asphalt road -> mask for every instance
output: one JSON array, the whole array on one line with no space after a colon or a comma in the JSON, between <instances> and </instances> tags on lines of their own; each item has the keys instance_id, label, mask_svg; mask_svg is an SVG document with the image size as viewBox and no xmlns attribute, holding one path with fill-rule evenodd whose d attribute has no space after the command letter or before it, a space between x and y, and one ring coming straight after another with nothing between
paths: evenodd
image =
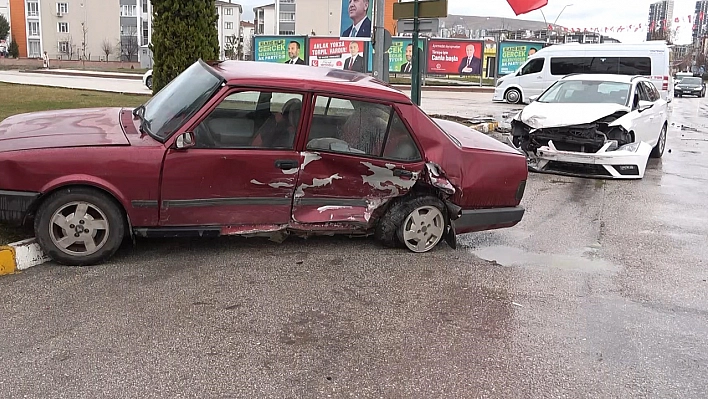
<instances>
[{"instance_id":1,"label":"asphalt road","mask_svg":"<svg viewBox=\"0 0 708 399\"><path fill-rule=\"evenodd\" d=\"M383 249L370 240L341 238L289 239L282 245L259 239L228 239L181 241L139 240L135 249L128 243L110 263L92 268L69 268L48 264L0 279L0 397L202 397L289 398L331 397L424 398L440 397L539 398L705 398L708 394L708 251L707 166L708 138L707 99L676 98L664 159L651 162L643 181L604 181L532 174L523 204L528 208L524 220L514 228L459 237L463 246L454 251L445 246L425 255Z\"/></svg>"}]
</instances>

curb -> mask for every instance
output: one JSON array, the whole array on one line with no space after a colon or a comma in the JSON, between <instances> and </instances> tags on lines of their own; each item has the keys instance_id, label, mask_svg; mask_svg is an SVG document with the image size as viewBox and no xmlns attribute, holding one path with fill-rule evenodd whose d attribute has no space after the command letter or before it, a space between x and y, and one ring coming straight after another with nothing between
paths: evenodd
<instances>
[{"instance_id":1,"label":"curb","mask_svg":"<svg viewBox=\"0 0 708 399\"><path fill-rule=\"evenodd\" d=\"M92 72L72 72L44 70L20 70L21 73L40 74L62 76L87 77L110 78L116 79L133 80L142 80L143 75L139 74L133 74L115 75L103 74L99 72L92 73ZM136 75L134 76L127 76L129 75Z\"/></svg>"},{"instance_id":2,"label":"curb","mask_svg":"<svg viewBox=\"0 0 708 399\"><path fill-rule=\"evenodd\" d=\"M479 131L483 133L489 133L493 132L498 128L499 124L499 123L495 121L496 122L489 122L477 124L470 126L471 128Z\"/></svg>"},{"instance_id":3,"label":"curb","mask_svg":"<svg viewBox=\"0 0 708 399\"><path fill-rule=\"evenodd\" d=\"M40 265L50 260L48 256L42 251L39 245L34 238L29 239L9 244L5 246L0 246L0 275L8 275Z\"/></svg>"},{"instance_id":4,"label":"curb","mask_svg":"<svg viewBox=\"0 0 708 399\"><path fill-rule=\"evenodd\" d=\"M458 92L465 92L488 93L494 93L495 89L492 87L467 86L459 85L455 85L451 86L422 86L420 91L435 91ZM408 85L396 84L392 84L391 86L397 89L402 90L410 90L412 86Z\"/></svg>"}]
</instances>

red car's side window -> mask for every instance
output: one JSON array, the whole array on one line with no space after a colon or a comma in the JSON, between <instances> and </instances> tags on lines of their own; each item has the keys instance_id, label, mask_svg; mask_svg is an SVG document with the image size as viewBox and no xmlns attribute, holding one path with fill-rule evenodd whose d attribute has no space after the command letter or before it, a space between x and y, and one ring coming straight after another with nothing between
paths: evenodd
<instances>
[{"instance_id":1,"label":"red car's side window","mask_svg":"<svg viewBox=\"0 0 708 399\"><path fill-rule=\"evenodd\" d=\"M314 150L344 153L402 161L420 161L420 154L407 129L392 107L388 105L330 97L318 96L315 103L315 108L307 143L307 150Z\"/></svg>"}]
</instances>

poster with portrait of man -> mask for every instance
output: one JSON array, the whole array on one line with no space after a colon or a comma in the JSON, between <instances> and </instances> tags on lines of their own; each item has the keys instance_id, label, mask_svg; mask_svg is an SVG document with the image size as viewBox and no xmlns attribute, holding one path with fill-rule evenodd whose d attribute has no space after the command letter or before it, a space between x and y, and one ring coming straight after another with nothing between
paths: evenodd
<instances>
[{"instance_id":1,"label":"poster with portrait of man","mask_svg":"<svg viewBox=\"0 0 708 399\"><path fill-rule=\"evenodd\" d=\"M355 37L361 40L371 40L372 34L372 18L373 0L342 0L342 7L340 33L340 37Z\"/></svg>"}]
</instances>

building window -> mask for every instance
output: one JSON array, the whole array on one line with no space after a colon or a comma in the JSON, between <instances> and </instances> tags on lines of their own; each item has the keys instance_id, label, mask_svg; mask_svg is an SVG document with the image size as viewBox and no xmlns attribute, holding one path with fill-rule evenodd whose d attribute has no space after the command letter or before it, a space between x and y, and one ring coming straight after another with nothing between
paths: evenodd
<instances>
[{"instance_id":1,"label":"building window","mask_svg":"<svg viewBox=\"0 0 708 399\"><path fill-rule=\"evenodd\" d=\"M142 11L143 13L147 13L148 7L148 0L142 0Z\"/></svg>"},{"instance_id":2,"label":"building window","mask_svg":"<svg viewBox=\"0 0 708 399\"><path fill-rule=\"evenodd\" d=\"M149 40L148 41L149 32L148 27L148 23L145 19L142 23L142 44L147 44Z\"/></svg>"},{"instance_id":3,"label":"building window","mask_svg":"<svg viewBox=\"0 0 708 399\"><path fill-rule=\"evenodd\" d=\"M224 11L224 15L229 15L227 16L233 15L233 8L229 7L230 8L225 8Z\"/></svg>"},{"instance_id":4,"label":"building window","mask_svg":"<svg viewBox=\"0 0 708 399\"><path fill-rule=\"evenodd\" d=\"M295 33L295 31L289 30L281 30L279 34L282 35L294 35Z\"/></svg>"},{"instance_id":5,"label":"building window","mask_svg":"<svg viewBox=\"0 0 708 399\"><path fill-rule=\"evenodd\" d=\"M229 30L233 29L233 22L225 22L225 26L224 27L225 29L229 29Z\"/></svg>"},{"instance_id":6,"label":"building window","mask_svg":"<svg viewBox=\"0 0 708 399\"><path fill-rule=\"evenodd\" d=\"M67 41L62 41L58 42L58 48L60 53L67 54L69 53L69 42Z\"/></svg>"},{"instance_id":7,"label":"building window","mask_svg":"<svg viewBox=\"0 0 708 399\"><path fill-rule=\"evenodd\" d=\"M61 14L65 14L68 13L68 3L58 3L56 4L57 8L57 13Z\"/></svg>"},{"instance_id":8,"label":"building window","mask_svg":"<svg viewBox=\"0 0 708 399\"><path fill-rule=\"evenodd\" d=\"M40 42L37 40L30 40L29 42L28 55L30 58L37 58L41 56L41 51Z\"/></svg>"},{"instance_id":9,"label":"building window","mask_svg":"<svg viewBox=\"0 0 708 399\"><path fill-rule=\"evenodd\" d=\"M37 17L39 14L39 7L38 2L28 2L27 5L27 15L30 17Z\"/></svg>"},{"instance_id":10,"label":"building window","mask_svg":"<svg viewBox=\"0 0 708 399\"><path fill-rule=\"evenodd\" d=\"M120 15L122 16L129 17L133 17L137 15L137 6L135 5L121 5L121 11Z\"/></svg>"},{"instance_id":11,"label":"building window","mask_svg":"<svg viewBox=\"0 0 708 399\"><path fill-rule=\"evenodd\" d=\"M280 15L280 20L283 21L295 21L295 13L289 12L281 12Z\"/></svg>"},{"instance_id":12,"label":"building window","mask_svg":"<svg viewBox=\"0 0 708 399\"><path fill-rule=\"evenodd\" d=\"M121 25L121 27L120 32L121 36L137 36L138 34L138 30L136 26L125 26Z\"/></svg>"},{"instance_id":13,"label":"building window","mask_svg":"<svg viewBox=\"0 0 708 399\"><path fill-rule=\"evenodd\" d=\"M61 33L68 33L69 31L69 27L68 22L59 22L58 25L58 32Z\"/></svg>"},{"instance_id":14,"label":"building window","mask_svg":"<svg viewBox=\"0 0 708 399\"><path fill-rule=\"evenodd\" d=\"M31 37L38 37L39 35L39 22L29 22L28 25L28 35Z\"/></svg>"}]
</instances>

